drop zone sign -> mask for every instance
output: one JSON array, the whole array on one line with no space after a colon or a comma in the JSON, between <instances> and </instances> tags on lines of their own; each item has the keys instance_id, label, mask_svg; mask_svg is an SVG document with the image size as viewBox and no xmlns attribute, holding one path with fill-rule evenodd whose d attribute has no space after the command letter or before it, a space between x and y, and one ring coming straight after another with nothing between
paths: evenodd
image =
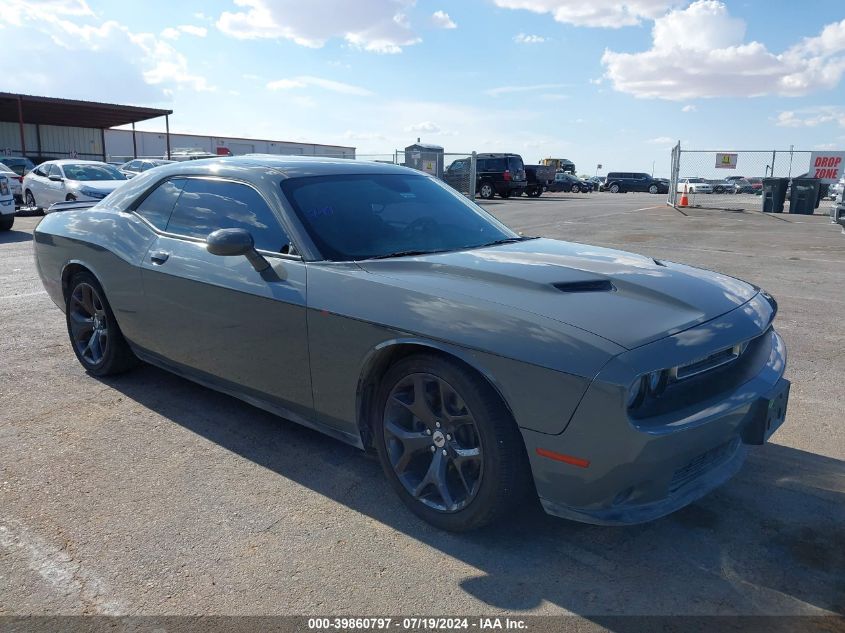
<instances>
[{"instance_id":1,"label":"drop zone sign","mask_svg":"<svg viewBox=\"0 0 845 633\"><path fill-rule=\"evenodd\" d=\"M845 152L818 151L811 153L809 176L815 178L821 179L823 184L836 184L843 176L843 168L845 168Z\"/></svg>"}]
</instances>

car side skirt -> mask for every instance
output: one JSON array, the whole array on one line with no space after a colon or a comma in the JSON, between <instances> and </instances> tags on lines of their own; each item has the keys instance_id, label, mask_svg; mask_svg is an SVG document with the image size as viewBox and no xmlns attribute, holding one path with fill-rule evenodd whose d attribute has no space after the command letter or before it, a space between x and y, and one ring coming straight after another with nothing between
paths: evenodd
<instances>
[{"instance_id":1,"label":"car side skirt","mask_svg":"<svg viewBox=\"0 0 845 633\"><path fill-rule=\"evenodd\" d=\"M261 393L178 363L173 362L129 342L130 346L135 354L143 361L208 388L236 398L258 408L285 419L320 432L326 435L363 450L364 446L360 435L346 432L320 422L302 412L296 412L278 402L269 399Z\"/></svg>"}]
</instances>

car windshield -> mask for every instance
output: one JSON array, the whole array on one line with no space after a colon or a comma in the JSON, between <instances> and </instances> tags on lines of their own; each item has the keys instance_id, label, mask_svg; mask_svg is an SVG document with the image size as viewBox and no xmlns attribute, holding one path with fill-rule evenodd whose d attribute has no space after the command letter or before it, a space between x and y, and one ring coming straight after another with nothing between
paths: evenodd
<instances>
[{"instance_id":1,"label":"car windshield","mask_svg":"<svg viewBox=\"0 0 845 633\"><path fill-rule=\"evenodd\" d=\"M118 180L125 180L126 178L116 167L105 164L64 164L62 168L67 179L78 181L95 181Z\"/></svg>"},{"instance_id":2,"label":"car windshield","mask_svg":"<svg viewBox=\"0 0 845 633\"><path fill-rule=\"evenodd\" d=\"M446 186L426 176L411 174L371 174L367 175L340 175L296 178L283 181L282 188L297 215L315 244L326 259L340 261L461 250L521 238L480 208Z\"/></svg>"},{"instance_id":3,"label":"car windshield","mask_svg":"<svg viewBox=\"0 0 845 633\"><path fill-rule=\"evenodd\" d=\"M688 181L692 183L704 183L707 181L705 181L701 178L689 178Z\"/></svg>"}]
</instances>

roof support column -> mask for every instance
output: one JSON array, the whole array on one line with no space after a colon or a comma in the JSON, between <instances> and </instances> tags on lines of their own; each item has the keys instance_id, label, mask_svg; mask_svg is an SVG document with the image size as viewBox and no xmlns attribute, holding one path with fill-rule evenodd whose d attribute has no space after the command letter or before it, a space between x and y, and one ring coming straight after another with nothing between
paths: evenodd
<instances>
[{"instance_id":1,"label":"roof support column","mask_svg":"<svg viewBox=\"0 0 845 633\"><path fill-rule=\"evenodd\" d=\"M136 123L132 122L132 131L133 153L133 158L137 160L137 142L136 135L135 124Z\"/></svg>"},{"instance_id":2,"label":"roof support column","mask_svg":"<svg viewBox=\"0 0 845 633\"><path fill-rule=\"evenodd\" d=\"M17 95L17 100L19 120L19 127L21 146L21 154L25 157L27 152L26 150L23 115L22 100L21 95Z\"/></svg>"},{"instance_id":3,"label":"roof support column","mask_svg":"<svg viewBox=\"0 0 845 633\"><path fill-rule=\"evenodd\" d=\"M107 156L105 142L105 132L104 128L100 128L101 136L101 142L103 162L107 162Z\"/></svg>"},{"instance_id":4,"label":"roof support column","mask_svg":"<svg viewBox=\"0 0 845 633\"><path fill-rule=\"evenodd\" d=\"M165 115L166 129L166 139L167 155L167 159L170 160L171 158L171 145L170 140L169 119L169 115Z\"/></svg>"}]
</instances>

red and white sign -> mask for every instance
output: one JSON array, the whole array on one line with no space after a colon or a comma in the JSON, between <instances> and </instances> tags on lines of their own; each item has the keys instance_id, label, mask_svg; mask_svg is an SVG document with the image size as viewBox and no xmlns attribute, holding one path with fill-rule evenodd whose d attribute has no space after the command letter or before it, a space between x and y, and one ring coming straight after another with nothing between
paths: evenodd
<instances>
[{"instance_id":1,"label":"red and white sign","mask_svg":"<svg viewBox=\"0 0 845 633\"><path fill-rule=\"evenodd\" d=\"M820 179L823 184L836 184L843 176L843 172L845 169L845 152L818 151L811 153L809 177Z\"/></svg>"}]
</instances>

